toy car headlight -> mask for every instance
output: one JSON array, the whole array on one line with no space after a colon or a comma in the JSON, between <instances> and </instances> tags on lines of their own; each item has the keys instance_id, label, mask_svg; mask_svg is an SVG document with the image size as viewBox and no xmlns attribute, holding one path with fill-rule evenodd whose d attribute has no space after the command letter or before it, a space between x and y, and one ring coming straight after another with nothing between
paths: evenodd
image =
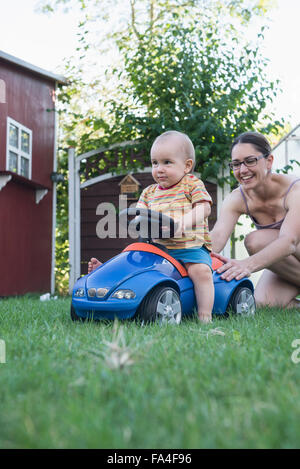
<instances>
[{"instance_id":1,"label":"toy car headlight","mask_svg":"<svg viewBox=\"0 0 300 469\"><path fill-rule=\"evenodd\" d=\"M98 298L102 298L106 295L109 290L109 288L98 288L96 294L96 295Z\"/></svg>"},{"instance_id":2,"label":"toy car headlight","mask_svg":"<svg viewBox=\"0 0 300 469\"><path fill-rule=\"evenodd\" d=\"M88 291L88 296L91 297L95 297L96 295L96 289L94 288L89 288Z\"/></svg>"},{"instance_id":3,"label":"toy car headlight","mask_svg":"<svg viewBox=\"0 0 300 469\"><path fill-rule=\"evenodd\" d=\"M119 289L121 290L117 290L112 296L113 298L124 299L131 299L135 298L136 295L134 291L127 289Z\"/></svg>"},{"instance_id":4,"label":"toy car headlight","mask_svg":"<svg viewBox=\"0 0 300 469\"><path fill-rule=\"evenodd\" d=\"M106 295L109 290L109 288L97 288L99 289L93 288L89 288L88 291L88 296L93 298L94 297L102 298Z\"/></svg>"},{"instance_id":5,"label":"toy car headlight","mask_svg":"<svg viewBox=\"0 0 300 469\"><path fill-rule=\"evenodd\" d=\"M84 297L85 295L85 289L83 288L79 288L75 291L74 296L77 297Z\"/></svg>"}]
</instances>

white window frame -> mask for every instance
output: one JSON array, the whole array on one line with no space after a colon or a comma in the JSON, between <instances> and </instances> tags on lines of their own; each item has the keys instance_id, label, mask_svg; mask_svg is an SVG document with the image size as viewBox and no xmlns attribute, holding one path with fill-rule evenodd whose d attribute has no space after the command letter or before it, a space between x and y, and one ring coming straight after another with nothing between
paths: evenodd
<instances>
[{"instance_id":1,"label":"white window frame","mask_svg":"<svg viewBox=\"0 0 300 469\"><path fill-rule=\"evenodd\" d=\"M32 131L23 125L11 118L7 116L7 135L6 142L7 140L6 153L6 170L10 171L9 170L9 151L14 152L17 156L18 160L17 165L18 170L15 174L21 175L21 156L29 160L29 172L28 179L31 179L32 173ZM10 124L11 124L18 128L18 148L14 147L9 144L9 136ZM21 146L21 134L22 130L29 134L29 153L22 151Z\"/></svg>"}]
</instances>

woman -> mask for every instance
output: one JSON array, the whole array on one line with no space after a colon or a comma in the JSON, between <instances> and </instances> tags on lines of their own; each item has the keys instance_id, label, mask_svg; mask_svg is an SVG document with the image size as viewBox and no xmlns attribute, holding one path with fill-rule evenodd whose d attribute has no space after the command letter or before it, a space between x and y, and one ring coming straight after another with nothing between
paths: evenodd
<instances>
[{"instance_id":1,"label":"woman","mask_svg":"<svg viewBox=\"0 0 300 469\"><path fill-rule=\"evenodd\" d=\"M271 171L274 157L271 153L271 148L266 138L262 134L251 132L246 132L237 137L233 143L231 150L232 159L230 166L236 179L240 185L225 198L221 209L221 213L211 233L213 250L218 253L224 248L241 214L249 214L257 230L247 235L245 239L245 245L250 257L243 260L232 260L216 255L226 263L218 271L224 279L229 281L234 278L239 279L249 276L253 272L265 269L255 289L255 297L258 305L265 305L287 307L294 307L299 305L296 297L300 292L300 179L292 175L276 174Z\"/></svg>"}]
</instances>

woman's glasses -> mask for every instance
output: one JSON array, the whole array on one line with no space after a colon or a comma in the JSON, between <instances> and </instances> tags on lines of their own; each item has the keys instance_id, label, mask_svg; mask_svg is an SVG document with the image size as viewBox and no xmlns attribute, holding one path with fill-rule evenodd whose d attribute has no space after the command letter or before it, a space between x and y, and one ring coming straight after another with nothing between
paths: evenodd
<instances>
[{"instance_id":1,"label":"woman's glasses","mask_svg":"<svg viewBox=\"0 0 300 469\"><path fill-rule=\"evenodd\" d=\"M265 158L270 155L269 154L268 152L267 154L261 155L257 157L251 156L247 157L242 161L233 161L228 164L231 170L235 171L239 169L243 163L246 167L251 167L256 166L257 163L259 159Z\"/></svg>"}]
</instances>

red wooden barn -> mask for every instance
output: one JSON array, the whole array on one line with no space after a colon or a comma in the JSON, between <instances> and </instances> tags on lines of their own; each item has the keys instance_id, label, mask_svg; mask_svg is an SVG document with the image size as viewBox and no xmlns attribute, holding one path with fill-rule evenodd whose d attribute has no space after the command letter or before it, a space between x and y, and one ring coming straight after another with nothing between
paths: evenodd
<instances>
[{"instance_id":1,"label":"red wooden barn","mask_svg":"<svg viewBox=\"0 0 300 469\"><path fill-rule=\"evenodd\" d=\"M54 292L54 286L56 186L56 132L55 91L57 86L65 83L64 78L41 69L0 51L0 296L20 295L29 292Z\"/></svg>"}]
</instances>

